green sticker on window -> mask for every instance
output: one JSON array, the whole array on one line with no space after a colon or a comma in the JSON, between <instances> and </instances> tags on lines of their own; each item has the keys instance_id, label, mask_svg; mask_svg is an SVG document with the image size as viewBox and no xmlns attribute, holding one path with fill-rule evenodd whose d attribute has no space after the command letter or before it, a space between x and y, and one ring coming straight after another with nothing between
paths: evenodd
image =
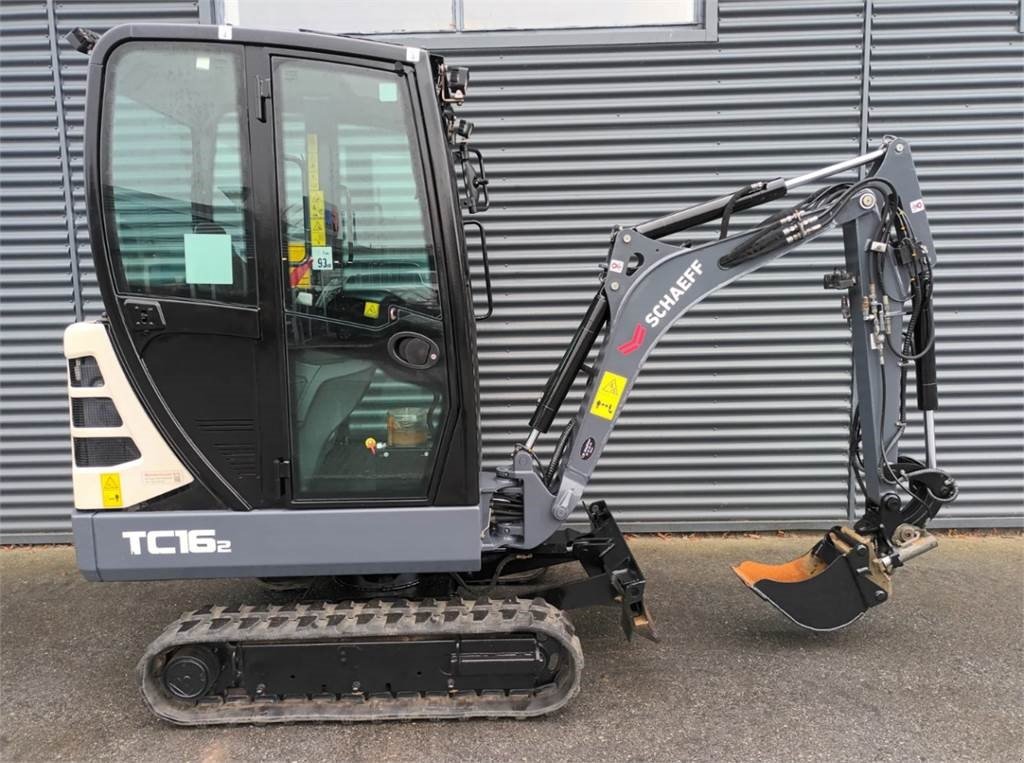
<instances>
[{"instance_id":1,"label":"green sticker on window","mask_svg":"<svg viewBox=\"0 0 1024 763\"><path fill-rule=\"evenodd\" d=\"M398 99L398 91L397 84L393 82L380 82L378 88L378 97L380 102L396 102Z\"/></svg>"},{"instance_id":2,"label":"green sticker on window","mask_svg":"<svg viewBox=\"0 0 1024 763\"><path fill-rule=\"evenodd\" d=\"M227 234L202 234L190 233L184 235L185 271L186 284L197 284L228 285L233 284L231 235Z\"/></svg>"}]
</instances>

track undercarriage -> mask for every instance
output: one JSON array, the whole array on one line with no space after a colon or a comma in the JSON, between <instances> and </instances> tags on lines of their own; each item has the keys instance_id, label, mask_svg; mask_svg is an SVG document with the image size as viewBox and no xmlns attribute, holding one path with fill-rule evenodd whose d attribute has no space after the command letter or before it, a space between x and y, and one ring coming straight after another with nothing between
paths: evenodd
<instances>
[{"instance_id":1,"label":"track undercarriage","mask_svg":"<svg viewBox=\"0 0 1024 763\"><path fill-rule=\"evenodd\" d=\"M624 633L654 638L653 625L643 603L644 579L606 505L590 504L591 532L564 530L530 553L494 554L475 575L400 575L336 579L334 583L346 596L373 597L365 600L205 608L184 614L151 643L136 669L143 697L157 716L180 725L496 717L523 718L552 713L577 694L584 656L565 609L611 603L621 608ZM536 586L538 574L553 566L580 561L588 577L560 584ZM283 595L312 591L316 580L271 580L269 588ZM493 595L499 586L507 596Z\"/></svg>"},{"instance_id":2,"label":"track undercarriage","mask_svg":"<svg viewBox=\"0 0 1024 763\"><path fill-rule=\"evenodd\" d=\"M481 598L475 601L402 600L237 608L210 607L184 615L151 644L137 667L143 695L156 716L181 725L494 717L526 718L558 710L578 692L583 659L579 641L563 612L541 600Z\"/></svg>"}]
</instances>

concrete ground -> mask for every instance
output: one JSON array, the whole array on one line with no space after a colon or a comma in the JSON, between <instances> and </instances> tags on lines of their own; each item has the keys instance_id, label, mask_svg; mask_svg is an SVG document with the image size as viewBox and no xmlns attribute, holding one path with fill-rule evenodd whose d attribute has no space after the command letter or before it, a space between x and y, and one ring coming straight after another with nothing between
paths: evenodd
<instances>
[{"instance_id":1,"label":"concrete ground","mask_svg":"<svg viewBox=\"0 0 1024 763\"><path fill-rule=\"evenodd\" d=\"M531 721L483 721L181 729L156 721L145 709L134 685L135 662L147 643L184 610L208 603L255 603L269 596L248 581L215 581L93 585L80 578L68 547L0 551L0 758L5 761L194 760L478 761L779 760L1021 761L1024 754L1024 540L1018 534L999 537L942 537L939 548L897 573L894 599L844 631L824 635L801 631L743 587L729 569L729 563L747 558L781 562L808 549L810 536L747 538L637 538L633 544L649 580L649 604L658 624L662 643L624 643L614 610L580 612L574 616L586 657L582 691L572 704L555 716Z\"/></svg>"}]
</instances>

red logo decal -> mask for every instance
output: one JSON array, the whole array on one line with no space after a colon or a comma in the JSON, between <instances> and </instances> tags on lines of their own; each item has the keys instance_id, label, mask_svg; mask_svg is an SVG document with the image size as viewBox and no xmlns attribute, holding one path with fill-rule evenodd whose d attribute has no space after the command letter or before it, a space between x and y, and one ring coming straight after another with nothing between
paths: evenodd
<instances>
[{"instance_id":1,"label":"red logo decal","mask_svg":"<svg viewBox=\"0 0 1024 763\"><path fill-rule=\"evenodd\" d=\"M646 335L646 328L638 323L634 330L631 340L618 346L618 350L625 355L630 354L641 347Z\"/></svg>"},{"instance_id":2,"label":"red logo decal","mask_svg":"<svg viewBox=\"0 0 1024 763\"><path fill-rule=\"evenodd\" d=\"M307 273L312 272L312 262L308 260L306 262L292 266L290 273L290 284L292 288L297 287Z\"/></svg>"}]
</instances>

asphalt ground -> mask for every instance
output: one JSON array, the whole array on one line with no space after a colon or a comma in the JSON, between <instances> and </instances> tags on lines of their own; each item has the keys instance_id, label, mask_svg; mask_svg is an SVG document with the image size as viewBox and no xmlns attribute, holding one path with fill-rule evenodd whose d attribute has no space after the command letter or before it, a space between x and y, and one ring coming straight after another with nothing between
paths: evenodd
<instances>
[{"instance_id":1,"label":"asphalt ground","mask_svg":"<svg viewBox=\"0 0 1024 763\"><path fill-rule=\"evenodd\" d=\"M652 761L659 760L1021 761L1024 755L1024 537L1007 533L1000 536L941 537L940 546L897 573L894 598L842 632L823 634L801 631L742 586L728 566L747 557L776 563L808 549L812 537L637 537L632 543L648 578L648 598L662 641L625 643L612 608L573 614L586 658L581 694L566 708L552 717L532 720L177 728L150 717L135 687L134 667L146 644L183 611L203 605L282 601L248 581L93 584L78 576L71 548L59 547L0 550L0 758L4 761L308 761Z\"/></svg>"}]
</instances>

